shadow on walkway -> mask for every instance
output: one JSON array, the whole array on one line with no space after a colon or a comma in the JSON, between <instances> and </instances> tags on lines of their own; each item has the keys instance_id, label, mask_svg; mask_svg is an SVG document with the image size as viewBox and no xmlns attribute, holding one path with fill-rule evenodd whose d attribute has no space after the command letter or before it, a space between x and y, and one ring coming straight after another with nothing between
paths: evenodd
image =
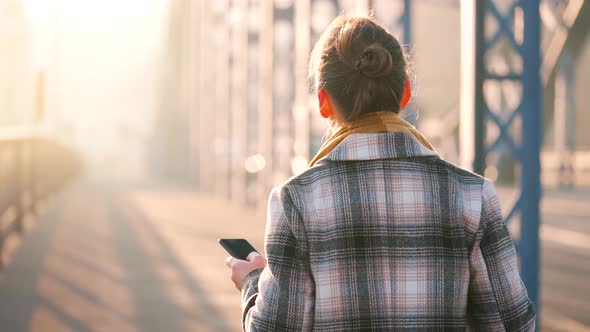
<instances>
[{"instance_id":1,"label":"shadow on walkway","mask_svg":"<svg viewBox=\"0 0 590 332\"><path fill-rule=\"evenodd\" d=\"M239 296L235 293L236 312L222 312L210 299L216 295L209 292L205 282L198 279L199 272L180 261L177 253L160 233L153 220L149 220L122 188L113 189L86 182L75 184L57 196L23 240L10 265L0 275L0 330L17 332L24 331L158 331L231 331L239 328ZM234 318L234 324L228 325L228 317Z\"/></svg>"}]
</instances>

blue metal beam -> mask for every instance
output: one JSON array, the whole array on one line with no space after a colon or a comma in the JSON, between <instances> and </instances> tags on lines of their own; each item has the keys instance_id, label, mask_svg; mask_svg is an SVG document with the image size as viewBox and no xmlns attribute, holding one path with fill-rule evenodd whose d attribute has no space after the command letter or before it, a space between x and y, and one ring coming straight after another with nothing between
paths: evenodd
<instances>
[{"instance_id":1,"label":"blue metal beam","mask_svg":"<svg viewBox=\"0 0 590 332\"><path fill-rule=\"evenodd\" d=\"M475 147L474 170L480 174L484 173L489 154L494 153L510 154L516 166L520 166L520 177L518 185L520 195L506 218L507 223L516 215L520 215L521 237L516 241L520 257L522 277L535 308L539 311L539 225L540 221L539 206L541 195L540 172L540 153L542 126L542 83L540 75L541 60L540 41L541 25L539 8L540 0L515 0L507 5L506 0L487 0L476 2L475 13L476 17L475 88ZM522 91L519 95L520 103L512 108L500 102L500 108L492 109L484 91L484 82L487 89L494 90L503 97L506 91L500 87L507 82L516 83L522 87ZM490 124L497 128L498 136L490 141L486 133ZM511 69L511 60L516 55L522 63L522 70ZM483 22L487 19L496 21L497 31L485 31L490 25ZM521 127L514 131L512 126L516 117L520 117ZM510 68L508 73L498 70L498 68ZM523 20L520 25L515 24L515 20ZM522 26L524 31L516 31L517 27ZM507 10L499 10L501 3ZM519 34L523 35L520 39L514 36ZM505 41L502 45L498 46L501 41ZM487 56L490 52L495 56Z\"/></svg>"},{"instance_id":2,"label":"blue metal beam","mask_svg":"<svg viewBox=\"0 0 590 332\"><path fill-rule=\"evenodd\" d=\"M541 27L539 8L539 0L522 0L521 4L524 17L524 35L521 55L523 59L522 98L522 143L521 180L520 184L522 201L521 210L521 244L520 253L522 269L522 277L537 311L540 312L539 293L540 248L539 243L539 231L540 217L539 208L541 196L540 171L540 151L542 136L542 84L540 75L541 61L540 51Z\"/></svg>"},{"instance_id":3,"label":"blue metal beam","mask_svg":"<svg viewBox=\"0 0 590 332\"><path fill-rule=\"evenodd\" d=\"M403 44L408 45L411 43L412 39L411 15L412 11L412 1L410 0L404 0L404 9L401 18L403 29Z\"/></svg>"}]
</instances>

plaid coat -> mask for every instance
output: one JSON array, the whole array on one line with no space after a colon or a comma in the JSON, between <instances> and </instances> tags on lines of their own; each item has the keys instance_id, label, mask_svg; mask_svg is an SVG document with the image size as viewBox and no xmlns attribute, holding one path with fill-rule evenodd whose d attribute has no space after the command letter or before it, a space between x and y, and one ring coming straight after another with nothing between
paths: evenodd
<instances>
[{"instance_id":1,"label":"plaid coat","mask_svg":"<svg viewBox=\"0 0 590 332\"><path fill-rule=\"evenodd\" d=\"M452 165L405 133L351 134L315 166L273 190L270 196L265 241L268 267L249 273L242 290L243 328L249 331L298 331L393 330L400 329L423 330L464 330L469 327L477 330L502 331L533 331L535 323L535 313L519 274L514 245L503 222L498 200L492 184L484 178Z\"/></svg>"}]
</instances>

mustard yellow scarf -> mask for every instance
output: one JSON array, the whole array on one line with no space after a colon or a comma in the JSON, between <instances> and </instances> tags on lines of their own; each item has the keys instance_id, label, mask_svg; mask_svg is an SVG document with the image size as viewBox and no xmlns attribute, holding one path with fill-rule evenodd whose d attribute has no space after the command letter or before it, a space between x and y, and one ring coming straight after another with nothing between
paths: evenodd
<instances>
[{"instance_id":1,"label":"mustard yellow scarf","mask_svg":"<svg viewBox=\"0 0 590 332\"><path fill-rule=\"evenodd\" d=\"M410 134L426 147L431 150L435 151L434 147L428 141L416 128L396 114L392 112L372 112L364 115L354 122L341 124L334 132L330 138L325 142L309 164L311 168L317 161L325 156L330 152L349 135L359 133L375 133L398 132L404 132Z\"/></svg>"}]
</instances>

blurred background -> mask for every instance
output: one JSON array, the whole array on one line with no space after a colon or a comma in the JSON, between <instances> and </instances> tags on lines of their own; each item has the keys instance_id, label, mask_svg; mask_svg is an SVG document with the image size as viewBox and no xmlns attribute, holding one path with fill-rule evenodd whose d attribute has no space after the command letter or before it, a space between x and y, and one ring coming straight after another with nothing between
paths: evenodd
<instances>
[{"instance_id":1,"label":"blurred background","mask_svg":"<svg viewBox=\"0 0 590 332\"><path fill-rule=\"evenodd\" d=\"M590 290L585 281L590 275L590 129L590 93L590 2L582 0L346 0L101 0L0 0L0 263L0 331L231 331L240 329L240 301L224 265L226 253L215 243L218 237L248 238L259 250L263 248L266 199L271 188L305 170L327 131L307 76L307 61L312 47L331 20L341 12L373 13L403 44L411 59L414 98L402 115L424 133L445 159L481 174L496 183L510 232L517 244L524 281L539 310L542 331L590 331Z\"/></svg>"}]
</instances>

